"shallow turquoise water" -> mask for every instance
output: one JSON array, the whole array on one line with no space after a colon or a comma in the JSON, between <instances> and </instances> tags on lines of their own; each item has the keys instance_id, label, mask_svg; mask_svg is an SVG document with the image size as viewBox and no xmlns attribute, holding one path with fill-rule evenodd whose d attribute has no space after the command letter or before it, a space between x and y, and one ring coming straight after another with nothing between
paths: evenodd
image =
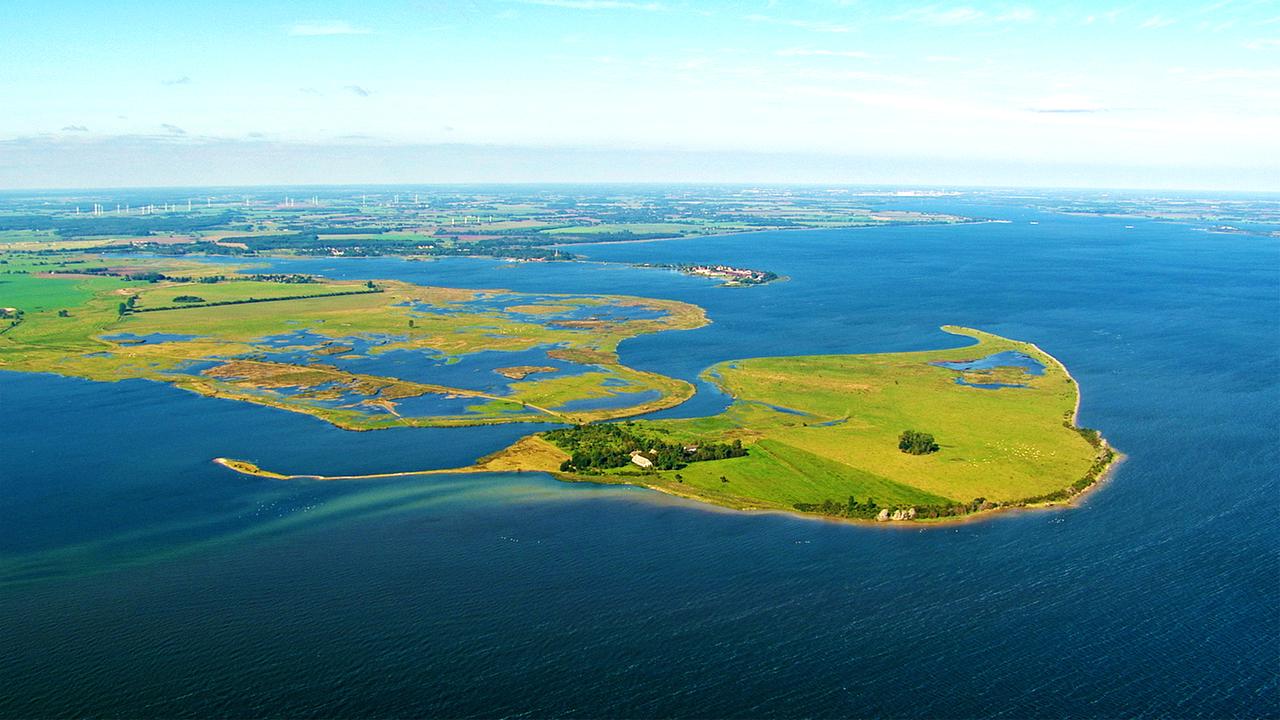
<instances>
[{"instance_id":1,"label":"shallow turquoise water","mask_svg":"<svg viewBox=\"0 0 1280 720\"><path fill-rule=\"evenodd\" d=\"M535 292L621 292L703 304L715 323L703 329L632 339L621 347L625 363L691 379L715 361L775 353L872 352L959 346L968 342L936 328L958 323L1034 342L1066 363L1083 387L1082 423L1100 429L1130 457L1112 481L1075 509L1008 515L986 522L931 530L854 527L788 517L723 512L629 488L561 484L536 474L412 478L342 483L280 483L235 475L208 462L221 454L295 472L335 474L453 466L494 450L533 427L347 432L304 416L200 397L146 382L100 383L0 372L0 434L5 454L0 495L0 715L235 716L261 715L870 716L1274 716L1278 714L1280 528L1274 506L1280 494L1280 249L1274 242L1161 223L1052 215L1004 203L973 208L942 200L930 207L1015 219L1011 224L766 234L582 249L597 259L663 263L718 261L775 271L791 280L743 291L670 272L609 265L517 264L461 259L416 264L390 259L278 262L281 270ZM668 414L712 412L724 400L709 392Z\"/></svg>"}]
</instances>

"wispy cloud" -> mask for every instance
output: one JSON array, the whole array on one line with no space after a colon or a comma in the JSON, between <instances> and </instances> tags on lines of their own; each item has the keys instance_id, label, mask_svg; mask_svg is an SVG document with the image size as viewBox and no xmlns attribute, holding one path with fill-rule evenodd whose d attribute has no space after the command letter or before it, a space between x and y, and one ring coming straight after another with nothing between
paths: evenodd
<instances>
[{"instance_id":1,"label":"wispy cloud","mask_svg":"<svg viewBox=\"0 0 1280 720\"><path fill-rule=\"evenodd\" d=\"M88 128L83 125L68 125L61 128L61 132L88 132Z\"/></svg>"},{"instance_id":2,"label":"wispy cloud","mask_svg":"<svg viewBox=\"0 0 1280 720\"><path fill-rule=\"evenodd\" d=\"M161 128L172 135L186 135L186 131L182 128L172 124L165 123L160 125Z\"/></svg>"},{"instance_id":3,"label":"wispy cloud","mask_svg":"<svg viewBox=\"0 0 1280 720\"><path fill-rule=\"evenodd\" d=\"M295 24L288 29L288 34L292 36L325 36L358 35L371 34L371 29L354 26L346 21L332 20L330 21L304 21Z\"/></svg>"},{"instance_id":4,"label":"wispy cloud","mask_svg":"<svg viewBox=\"0 0 1280 720\"><path fill-rule=\"evenodd\" d=\"M1252 50L1262 50L1267 49L1280 48L1280 38L1265 38L1252 40L1245 43L1244 48Z\"/></svg>"},{"instance_id":5,"label":"wispy cloud","mask_svg":"<svg viewBox=\"0 0 1280 720\"><path fill-rule=\"evenodd\" d=\"M177 78L162 80L160 84L168 86L181 85L186 85L192 82L190 77L185 75Z\"/></svg>"},{"instance_id":6,"label":"wispy cloud","mask_svg":"<svg viewBox=\"0 0 1280 720\"><path fill-rule=\"evenodd\" d=\"M665 9L662 4L655 2L632 2L625 0L518 0L525 4L571 9L592 11L597 10L609 10L620 9L650 11L657 11Z\"/></svg>"},{"instance_id":7,"label":"wispy cloud","mask_svg":"<svg viewBox=\"0 0 1280 720\"><path fill-rule=\"evenodd\" d=\"M1141 23L1139 27L1143 29L1150 29L1167 27L1176 23L1177 21L1162 15L1158 14L1148 18Z\"/></svg>"},{"instance_id":8,"label":"wispy cloud","mask_svg":"<svg viewBox=\"0 0 1280 720\"><path fill-rule=\"evenodd\" d=\"M367 89L359 85L348 85L343 88L358 96L363 97L369 97L372 93Z\"/></svg>"},{"instance_id":9,"label":"wispy cloud","mask_svg":"<svg viewBox=\"0 0 1280 720\"><path fill-rule=\"evenodd\" d=\"M868 59L872 56L867 52L855 50L840 50L818 49L792 48L775 51L776 55L784 57L810 56L827 57L838 57L849 58Z\"/></svg>"},{"instance_id":10,"label":"wispy cloud","mask_svg":"<svg viewBox=\"0 0 1280 720\"><path fill-rule=\"evenodd\" d=\"M837 33L844 33L851 32L853 28L849 26L821 21L813 21L798 19L781 18L757 14L743 16L746 21L793 27L814 32Z\"/></svg>"}]
</instances>

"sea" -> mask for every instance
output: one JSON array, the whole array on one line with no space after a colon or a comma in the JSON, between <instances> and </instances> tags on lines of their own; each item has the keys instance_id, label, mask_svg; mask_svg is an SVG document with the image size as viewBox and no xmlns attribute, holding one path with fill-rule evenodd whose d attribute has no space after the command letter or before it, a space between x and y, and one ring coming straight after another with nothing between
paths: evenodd
<instances>
[{"instance_id":1,"label":"sea","mask_svg":"<svg viewBox=\"0 0 1280 720\"><path fill-rule=\"evenodd\" d=\"M520 263L481 259L290 259L271 262L278 271L539 293L612 293L684 300L707 308L710 326L627 339L619 350L627 365L689 379L718 361L759 356L918 350L966 344L938 327L956 323L1035 343L1067 364L1082 388L1081 424L1099 429L1128 457L1105 484L1077 506L938 527L849 525L779 514L733 512L630 487L562 483L537 473L283 482L234 474L210 461L224 455L291 472L336 475L460 466L546 425L346 432L302 414L203 397L149 381L99 383L47 374L0 373L0 717L927 717L1277 717L1280 706L1280 245L1268 237L1210 232L1212 224L1063 214L1013 195L902 199L897 206L1000 221L976 224L784 231L571 248L589 263ZM715 262L771 270L784 281L740 289L635 263ZM702 383L695 399L662 415L699 417L722 409L726 398Z\"/></svg>"}]
</instances>

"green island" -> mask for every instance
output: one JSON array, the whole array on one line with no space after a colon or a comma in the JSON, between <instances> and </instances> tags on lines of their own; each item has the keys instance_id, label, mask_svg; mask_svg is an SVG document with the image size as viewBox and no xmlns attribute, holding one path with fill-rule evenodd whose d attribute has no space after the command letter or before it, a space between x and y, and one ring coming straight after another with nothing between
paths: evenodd
<instances>
[{"instance_id":1,"label":"green island","mask_svg":"<svg viewBox=\"0 0 1280 720\"><path fill-rule=\"evenodd\" d=\"M795 512L849 521L935 522L972 517L1008 509L1055 505L1072 501L1099 482L1121 457L1097 431L1076 426L1079 392L1063 364L1034 345L966 328L947 326L945 331L974 338L974 345L956 349L890 354L765 358L719 363L705 374L734 398L724 413L706 418L583 425L531 435L469 467L371 476L426 475L466 472L541 471L567 481L630 484L735 509ZM1035 360L1043 369L1039 375L1014 366L956 371L936 363L958 363L1008 352ZM239 472L275 478L357 479L283 475L241 461L219 460Z\"/></svg>"},{"instance_id":2,"label":"green island","mask_svg":"<svg viewBox=\"0 0 1280 720\"><path fill-rule=\"evenodd\" d=\"M701 308L677 301L606 295L539 294L427 287L396 281L334 281L309 276L252 274L252 268L165 257L116 259L104 255L8 252L0 269L0 370L56 373L99 381L142 379L164 382L192 392L304 413L349 430L546 421L564 427L531 435L469 467L367 476L300 476L224 457L217 462L237 472L273 479L337 479L475 472L540 471L567 481L630 484L734 509L789 512L850 521L938 522L1006 509L1069 502L1100 480L1119 456L1096 431L1076 427L1079 390L1063 364L1034 345L959 326L943 329L975 341L964 348L902 353L758 358L717 363L703 374L732 398L723 413L698 419L622 420L676 405L693 396L693 386L682 380L627 367L618 360L617 344L638 334L699 328L709 322ZM493 385L450 384L450 367L472 367Z\"/></svg>"}]
</instances>

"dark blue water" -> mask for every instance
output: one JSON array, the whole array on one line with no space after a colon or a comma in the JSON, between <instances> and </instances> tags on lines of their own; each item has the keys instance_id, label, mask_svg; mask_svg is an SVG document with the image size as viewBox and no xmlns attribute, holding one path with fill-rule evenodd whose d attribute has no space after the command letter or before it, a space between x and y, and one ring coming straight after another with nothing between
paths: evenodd
<instances>
[{"instance_id":1,"label":"dark blue water","mask_svg":"<svg viewBox=\"0 0 1280 720\"><path fill-rule=\"evenodd\" d=\"M5 450L0 501L0 715L575 716L1251 717L1280 715L1280 521L1280 247L1271 241L1155 222L1062 216L994 202L969 210L1019 222L951 227L777 233L585 249L596 259L666 263L711 260L776 271L792 280L742 291L675 274L610 265L371 259L276 262L284 270L532 292L619 292L687 300L707 307L712 326L626 341L623 362L692 379L715 361L777 353L897 351L964 345L937 326L962 324L1037 343L1066 363L1082 386L1082 424L1102 429L1129 457L1112 480L1077 509L1019 514L932 530L871 528L715 510L629 488L560 484L536 474L443 476L337 483L284 483L237 476L208 462L224 454L292 472L335 473L450 466L500 447L529 427L341 432L305 416L211 399L144 382L104 384L0 372L0 435Z\"/></svg>"}]
</instances>

